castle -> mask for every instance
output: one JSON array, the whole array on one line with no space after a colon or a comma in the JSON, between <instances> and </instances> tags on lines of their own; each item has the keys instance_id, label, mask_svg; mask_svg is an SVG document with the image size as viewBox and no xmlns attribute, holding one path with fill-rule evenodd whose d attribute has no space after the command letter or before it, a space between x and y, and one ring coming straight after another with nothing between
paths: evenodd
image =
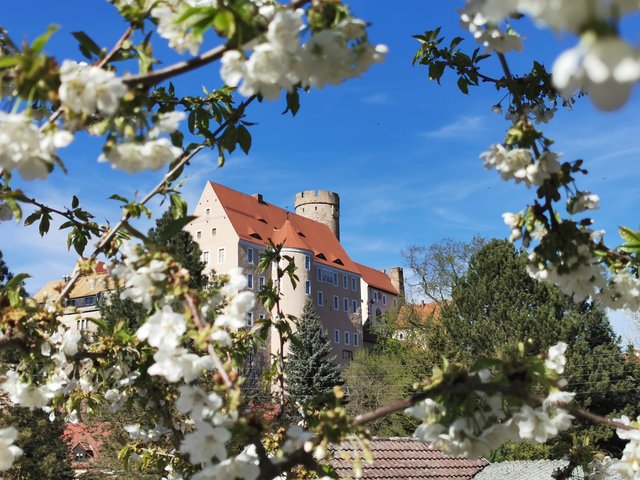
<instances>
[{"instance_id":1,"label":"castle","mask_svg":"<svg viewBox=\"0 0 640 480\"><path fill-rule=\"evenodd\" d=\"M283 245L282 253L294 259L299 283L295 289L288 278L281 282L282 312L300 317L307 297L312 299L321 321L328 333L337 362L343 364L353 358L354 351L363 346L363 325L397 306L404 293L402 268L393 268L388 274L353 261L340 244L340 200L338 194L326 191L304 191L295 195L295 214L266 202L261 194L248 195L209 181L205 186L194 212L195 219L185 227L199 245L208 270L223 274L240 266L248 279L248 288L257 291L270 280L275 278L275 266L270 270L262 272L258 266L261 255L266 249L269 241ZM270 313L259 304L248 315L246 325L250 326L258 319L267 317ZM272 335L271 352L278 349L276 337Z\"/></svg>"},{"instance_id":2,"label":"castle","mask_svg":"<svg viewBox=\"0 0 640 480\"><path fill-rule=\"evenodd\" d=\"M352 359L355 351L363 346L363 325L367 322L371 323L395 307L404 296L403 273L401 268L392 268L389 274L352 261L340 243L340 200L338 194L326 191L304 191L295 195L295 213L270 204L259 194L247 195L213 182L207 182L193 214L196 218L185 227L201 249L207 273L228 274L232 269L240 267L247 278L247 289L257 292L270 280L275 279L275 266L265 272L259 269L260 259L269 242L283 245L282 254L293 257L299 282L295 289L287 277L279 284L282 294L281 309L288 315L300 316L307 298L311 298L322 323L328 333L337 362L343 364ZM89 331L96 329L89 319L99 317L98 300L109 287L110 278L101 261L97 272L82 276L72 290L66 304L69 308L62 321L69 327ZM64 279L49 282L34 297L43 304L48 298L53 298L64 284ZM246 321L248 327L271 314L258 301L253 311L248 313ZM271 335L271 351L275 352L279 347L276 335Z\"/></svg>"}]
</instances>

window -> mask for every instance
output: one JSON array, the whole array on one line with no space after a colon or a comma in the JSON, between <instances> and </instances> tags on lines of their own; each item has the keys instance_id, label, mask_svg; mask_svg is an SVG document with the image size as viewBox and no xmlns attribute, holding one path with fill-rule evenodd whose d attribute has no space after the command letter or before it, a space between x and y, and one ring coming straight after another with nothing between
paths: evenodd
<instances>
[{"instance_id":1,"label":"window","mask_svg":"<svg viewBox=\"0 0 640 480\"><path fill-rule=\"evenodd\" d=\"M344 275L343 276L343 287L344 289L348 289L348 278L346 274Z\"/></svg>"},{"instance_id":2,"label":"window","mask_svg":"<svg viewBox=\"0 0 640 480\"><path fill-rule=\"evenodd\" d=\"M306 295L310 295L311 293L311 284L309 280L305 281L305 293Z\"/></svg>"},{"instance_id":3,"label":"window","mask_svg":"<svg viewBox=\"0 0 640 480\"><path fill-rule=\"evenodd\" d=\"M358 305L356 300L352 300L352 313L357 313Z\"/></svg>"},{"instance_id":4,"label":"window","mask_svg":"<svg viewBox=\"0 0 640 480\"><path fill-rule=\"evenodd\" d=\"M358 333L354 333L353 336L353 343L355 347L359 346L359 337Z\"/></svg>"},{"instance_id":5,"label":"window","mask_svg":"<svg viewBox=\"0 0 640 480\"><path fill-rule=\"evenodd\" d=\"M225 248L223 247L218 249L218 263L224 263L225 261Z\"/></svg>"},{"instance_id":6,"label":"window","mask_svg":"<svg viewBox=\"0 0 640 480\"><path fill-rule=\"evenodd\" d=\"M209 265L209 251L203 251L202 258L203 262L207 265Z\"/></svg>"},{"instance_id":7,"label":"window","mask_svg":"<svg viewBox=\"0 0 640 480\"><path fill-rule=\"evenodd\" d=\"M357 291L356 279L357 278L353 277L351 279L351 286L353 292Z\"/></svg>"},{"instance_id":8,"label":"window","mask_svg":"<svg viewBox=\"0 0 640 480\"><path fill-rule=\"evenodd\" d=\"M348 331L344 331L344 344L346 345L350 345L350 332Z\"/></svg>"},{"instance_id":9,"label":"window","mask_svg":"<svg viewBox=\"0 0 640 480\"><path fill-rule=\"evenodd\" d=\"M323 306L323 292L318 290L317 301L318 306Z\"/></svg>"},{"instance_id":10,"label":"window","mask_svg":"<svg viewBox=\"0 0 640 480\"><path fill-rule=\"evenodd\" d=\"M254 262L254 253L253 248L247 248L247 261L249 264L253 264Z\"/></svg>"},{"instance_id":11,"label":"window","mask_svg":"<svg viewBox=\"0 0 640 480\"><path fill-rule=\"evenodd\" d=\"M202 231L197 231L196 234L196 239L199 240L202 238Z\"/></svg>"},{"instance_id":12,"label":"window","mask_svg":"<svg viewBox=\"0 0 640 480\"><path fill-rule=\"evenodd\" d=\"M259 317L259 319L264 320L265 318L265 314L260 314Z\"/></svg>"},{"instance_id":13,"label":"window","mask_svg":"<svg viewBox=\"0 0 640 480\"><path fill-rule=\"evenodd\" d=\"M334 342L337 344L341 343L340 342L340 331L339 329L335 329L334 332Z\"/></svg>"},{"instance_id":14,"label":"window","mask_svg":"<svg viewBox=\"0 0 640 480\"><path fill-rule=\"evenodd\" d=\"M318 269L318 280L319 282L331 284L336 286L338 285L337 274L327 269L319 268Z\"/></svg>"},{"instance_id":15,"label":"window","mask_svg":"<svg viewBox=\"0 0 640 480\"><path fill-rule=\"evenodd\" d=\"M353 351L349 350L343 350L342 355L344 360L353 360Z\"/></svg>"},{"instance_id":16,"label":"window","mask_svg":"<svg viewBox=\"0 0 640 480\"><path fill-rule=\"evenodd\" d=\"M252 327L253 325L253 312L247 312L246 320L246 324L248 327Z\"/></svg>"},{"instance_id":17,"label":"window","mask_svg":"<svg viewBox=\"0 0 640 480\"><path fill-rule=\"evenodd\" d=\"M310 256L306 255L305 254L304 266L305 270L310 270L311 262Z\"/></svg>"},{"instance_id":18,"label":"window","mask_svg":"<svg viewBox=\"0 0 640 480\"><path fill-rule=\"evenodd\" d=\"M216 228L212 228L211 233L212 236L216 236L217 232L217 229Z\"/></svg>"},{"instance_id":19,"label":"window","mask_svg":"<svg viewBox=\"0 0 640 480\"><path fill-rule=\"evenodd\" d=\"M259 289L263 289L265 285L265 278L264 276L260 276L259 279Z\"/></svg>"},{"instance_id":20,"label":"window","mask_svg":"<svg viewBox=\"0 0 640 480\"><path fill-rule=\"evenodd\" d=\"M386 295L383 295L382 297L382 301L383 305L386 305L387 303L387 299Z\"/></svg>"},{"instance_id":21,"label":"window","mask_svg":"<svg viewBox=\"0 0 640 480\"><path fill-rule=\"evenodd\" d=\"M249 289L253 289L253 276L252 274L248 274L247 277L247 288Z\"/></svg>"},{"instance_id":22,"label":"window","mask_svg":"<svg viewBox=\"0 0 640 480\"><path fill-rule=\"evenodd\" d=\"M333 297L333 309L335 310L339 310L339 297L335 295Z\"/></svg>"},{"instance_id":23,"label":"window","mask_svg":"<svg viewBox=\"0 0 640 480\"><path fill-rule=\"evenodd\" d=\"M210 208L207 208L205 211L206 216L209 216L210 214Z\"/></svg>"},{"instance_id":24,"label":"window","mask_svg":"<svg viewBox=\"0 0 640 480\"><path fill-rule=\"evenodd\" d=\"M349 310L349 299L345 297L344 299L343 297L343 308L344 312L348 312Z\"/></svg>"}]
</instances>

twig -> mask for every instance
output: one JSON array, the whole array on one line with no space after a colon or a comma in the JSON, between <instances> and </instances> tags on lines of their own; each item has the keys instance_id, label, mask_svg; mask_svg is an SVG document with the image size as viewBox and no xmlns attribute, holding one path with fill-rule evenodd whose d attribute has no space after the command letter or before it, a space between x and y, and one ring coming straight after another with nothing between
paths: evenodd
<instances>
[{"instance_id":1,"label":"twig","mask_svg":"<svg viewBox=\"0 0 640 480\"><path fill-rule=\"evenodd\" d=\"M172 177L200 151L207 145L201 144L188 153L185 152L177 164L168 172L164 175L162 180L141 200L140 205L144 205L158 193L162 190ZM88 260L94 261L97 257L113 239L117 233L130 218L130 213L126 210L121 219L113 229L105 231L97 246ZM213 132L212 137L213 139L223 131L230 123L235 122L241 117L247 107L256 97L252 96L241 104L235 112ZM58 304L65 299L81 275L81 271L77 271L67 283L56 301Z\"/></svg>"},{"instance_id":2,"label":"twig","mask_svg":"<svg viewBox=\"0 0 640 480\"><path fill-rule=\"evenodd\" d=\"M143 74L130 76L123 79L124 83L130 86L141 87L146 87L154 85L168 79L198 68L213 62L221 58L225 52L232 48L227 44L215 47L200 55L185 61L178 62L162 69ZM287 8L294 9L300 8L312 0L295 0L287 5Z\"/></svg>"}]
</instances>

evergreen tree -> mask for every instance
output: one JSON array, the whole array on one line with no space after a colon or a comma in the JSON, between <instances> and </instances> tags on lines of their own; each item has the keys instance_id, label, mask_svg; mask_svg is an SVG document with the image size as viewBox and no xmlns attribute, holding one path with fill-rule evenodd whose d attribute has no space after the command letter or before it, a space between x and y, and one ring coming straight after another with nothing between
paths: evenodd
<instances>
[{"instance_id":1,"label":"evergreen tree","mask_svg":"<svg viewBox=\"0 0 640 480\"><path fill-rule=\"evenodd\" d=\"M47 414L41 410L31 411L25 408L11 407L2 412L1 419L3 426L12 426L18 430L18 438L16 443L23 451L23 455L18 458L9 471L3 472L4 480L29 480L33 479L52 480L70 480L75 477L71 467L70 452L69 448L62 438L64 431L64 421L58 417L52 423Z\"/></svg>"},{"instance_id":2,"label":"evergreen tree","mask_svg":"<svg viewBox=\"0 0 640 480\"><path fill-rule=\"evenodd\" d=\"M208 285L209 281L208 277L204 272L206 265L202 259L202 252L190 233L180 229L184 224L180 221L176 221L171 210L167 210L160 218L156 220L156 227L150 229L147 235L151 241L155 243L163 239L162 244L166 251L172 255L190 274L189 287L197 289L203 289ZM174 231L177 227L178 231Z\"/></svg>"},{"instance_id":3,"label":"evergreen tree","mask_svg":"<svg viewBox=\"0 0 640 480\"><path fill-rule=\"evenodd\" d=\"M343 384L341 372L335 361L335 357L330 357L331 349L329 340L310 299L307 299L303 310L297 335L298 342L292 344L286 361L285 370L287 377L287 393L292 403L304 403L318 399L322 403L322 397L331 392L334 386Z\"/></svg>"},{"instance_id":4,"label":"evergreen tree","mask_svg":"<svg viewBox=\"0 0 640 480\"><path fill-rule=\"evenodd\" d=\"M190 273L189 287L197 289L205 289L209 283L209 278L204 272L206 265L202 260L202 253L198 245L189 233L179 228L182 223L175 220L171 210L167 210L156 222L156 227L149 229L147 236L154 242L159 242L160 239L164 239L162 246L169 253ZM121 299L117 289L107 300L100 305L100 312L101 318L113 323L121 319L126 319L132 328L137 328L147 317L147 311L143 306L128 299ZM172 231L177 228L177 231Z\"/></svg>"},{"instance_id":5,"label":"evergreen tree","mask_svg":"<svg viewBox=\"0 0 640 480\"><path fill-rule=\"evenodd\" d=\"M479 356L494 356L497 352L513 353L519 342L528 341L532 352L543 352L558 341L565 341L569 346L567 353L567 367L564 375L568 382L567 390L576 392L576 403L604 416L626 413L635 418L640 403L639 372L637 361L622 351L605 314L597 304L589 302L576 303L554 286L532 280L526 270L526 253L515 249L508 241L493 240L479 250L472 256L466 273L460 277L453 288L452 301L443 307L443 322L456 359L466 364ZM616 440L612 428L601 426L588 426L586 422L575 421L576 426L551 444L555 454L566 454L571 444L571 434L592 433L592 444L610 453L619 455L622 444ZM502 459L519 459L520 447L507 447L508 455L495 457ZM535 456L535 448L528 447L527 457ZM546 446L540 453L546 456L550 453Z\"/></svg>"}]
</instances>

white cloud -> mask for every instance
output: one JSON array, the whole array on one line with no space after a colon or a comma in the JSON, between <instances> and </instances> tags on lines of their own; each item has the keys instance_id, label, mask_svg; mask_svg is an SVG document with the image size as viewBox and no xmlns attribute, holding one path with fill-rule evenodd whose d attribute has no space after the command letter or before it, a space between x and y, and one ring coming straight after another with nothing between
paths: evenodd
<instances>
[{"instance_id":1,"label":"white cloud","mask_svg":"<svg viewBox=\"0 0 640 480\"><path fill-rule=\"evenodd\" d=\"M373 105L386 105L390 103L390 99L388 94L384 93L375 93L362 98L362 102L366 104Z\"/></svg>"},{"instance_id":2,"label":"white cloud","mask_svg":"<svg viewBox=\"0 0 640 480\"><path fill-rule=\"evenodd\" d=\"M445 125L437 129L425 132L423 135L429 138L448 139L455 138L463 139L469 137L471 134L480 132L486 130L486 118L483 116L462 116L452 122Z\"/></svg>"}]
</instances>

